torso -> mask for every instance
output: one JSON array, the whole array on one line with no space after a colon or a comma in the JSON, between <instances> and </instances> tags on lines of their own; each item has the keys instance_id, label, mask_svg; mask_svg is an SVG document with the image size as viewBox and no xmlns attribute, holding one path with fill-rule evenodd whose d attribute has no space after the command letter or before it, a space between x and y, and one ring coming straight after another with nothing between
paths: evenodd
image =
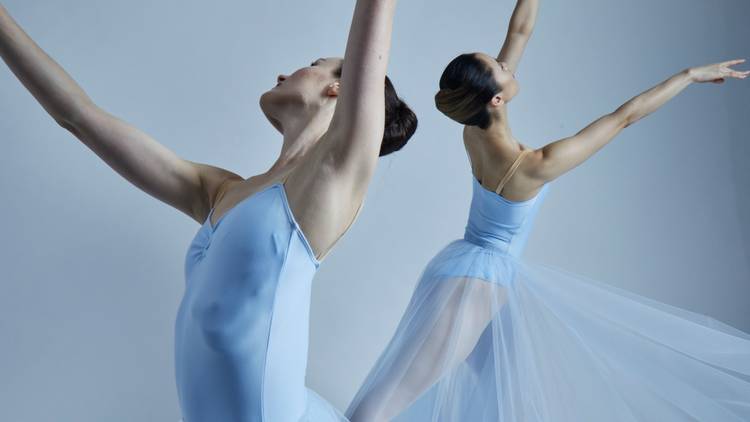
<instances>
[{"instance_id":1,"label":"torso","mask_svg":"<svg viewBox=\"0 0 750 422\"><path fill-rule=\"evenodd\" d=\"M180 405L186 421L212 420L255 421L296 421L305 411L308 401L304 378L307 359L309 306L312 279L319 264L290 212L283 185L275 181L245 197L214 220L211 213L197 232L186 253L184 271L186 279L185 291L175 322L175 368Z\"/></svg>"}]
</instances>

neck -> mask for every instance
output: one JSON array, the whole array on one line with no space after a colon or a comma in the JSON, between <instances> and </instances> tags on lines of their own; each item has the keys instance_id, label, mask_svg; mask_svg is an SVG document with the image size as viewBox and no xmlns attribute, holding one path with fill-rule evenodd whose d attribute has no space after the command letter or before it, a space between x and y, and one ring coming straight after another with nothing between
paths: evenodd
<instances>
[{"instance_id":1,"label":"neck","mask_svg":"<svg viewBox=\"0 0 750 422\"><path fill-rule=\"evenodd\" d=\"M482 129L473 126L468 128L475 133L474 135L490 146L505 149L509 148L516 149L520 149L519 142L514 138L511 130L507 123L507 108L503 104L491 113L491 123L487 129Z\"/></svg>"},{"instance_id":2,"label":"neck","mask_svg":"<svg viewBox=\"0 0 750 422\"><path fill-rule=\"evenodd\" d=\"M293 113L289 113L282 119L283 123L282 133L283 137L283 142L280 155L266 173L268 175L288 172L302 161L327 131L330 123L333 112L333 107L324 107L316 110L298 110Z\"/></svg>"}]
</instances>

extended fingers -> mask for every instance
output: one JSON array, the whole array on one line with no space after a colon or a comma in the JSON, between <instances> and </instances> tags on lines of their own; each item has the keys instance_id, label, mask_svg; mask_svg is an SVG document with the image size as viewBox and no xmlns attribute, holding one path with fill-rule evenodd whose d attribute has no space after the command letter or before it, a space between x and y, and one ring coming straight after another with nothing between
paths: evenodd
<instances>
[{"instance_id":1,"label":"extended fingers","mask_svg":"<svg viewBox=\"0 0 750 422\"><path fill-rule=\"evenodd\" d=\"M726 62L720 63L724 66L732 66L738 64L744 63L747 60L745 59L738 59L734 60L731 60Z\"/></svg>"}]
</instances>

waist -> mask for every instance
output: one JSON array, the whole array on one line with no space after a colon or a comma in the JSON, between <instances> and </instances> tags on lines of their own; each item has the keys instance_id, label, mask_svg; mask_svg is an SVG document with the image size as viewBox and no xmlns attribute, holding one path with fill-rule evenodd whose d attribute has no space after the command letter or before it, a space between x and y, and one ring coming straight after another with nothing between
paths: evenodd
<instances>
[{"instance_id":1,"label":"waist","mask_svg":"<svg viewBox=\"0 0 750 422\"><path fill-rule=\"evenodd\" d=\"M516 257L520 257L523 249L523 243L519 240L513 241L514 237L510 237L483 232L478 232L467 227L465 231L463 239L468 242L488 250L506 255L510 255Z\"/></svg>"}]
</instances>

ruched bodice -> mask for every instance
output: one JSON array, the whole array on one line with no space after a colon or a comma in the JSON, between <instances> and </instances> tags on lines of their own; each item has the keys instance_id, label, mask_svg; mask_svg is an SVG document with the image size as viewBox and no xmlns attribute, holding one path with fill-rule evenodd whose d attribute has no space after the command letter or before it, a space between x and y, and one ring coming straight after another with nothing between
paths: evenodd
<instances>
[{"instance_id":1,"label":"ruched bodice","mask_svg":"<svg viewBox=\"0 0 750 422\"><path fill-rule=\"evenodd\" d=\"M545 184L534 197L524 201L511 201L498 194L483 187L476 178L472 175L472 199L464 237L466 241L485 247L499 250L519 258L525 246L539 207L547 192L549 184Z\"/></svg>"},{"instance_id":2,"label":"ruched bodice","mask_svg":"<svg viewBox=\"0 0 750 422\"><path fill-rule=\"evenodd\" d=\"M242 200L224 214L214 226L211 222L211 213L196 234L187 251L184 266L186 281L185 292L179 308L175 326L175 370L180 405L185 422L250 421L296 422L302 420L341 420L322 400L304 386L307 361L311 283L319 263L293 216L286 197L283 183L276 183Z\"/></svg>"}]
</instances>

